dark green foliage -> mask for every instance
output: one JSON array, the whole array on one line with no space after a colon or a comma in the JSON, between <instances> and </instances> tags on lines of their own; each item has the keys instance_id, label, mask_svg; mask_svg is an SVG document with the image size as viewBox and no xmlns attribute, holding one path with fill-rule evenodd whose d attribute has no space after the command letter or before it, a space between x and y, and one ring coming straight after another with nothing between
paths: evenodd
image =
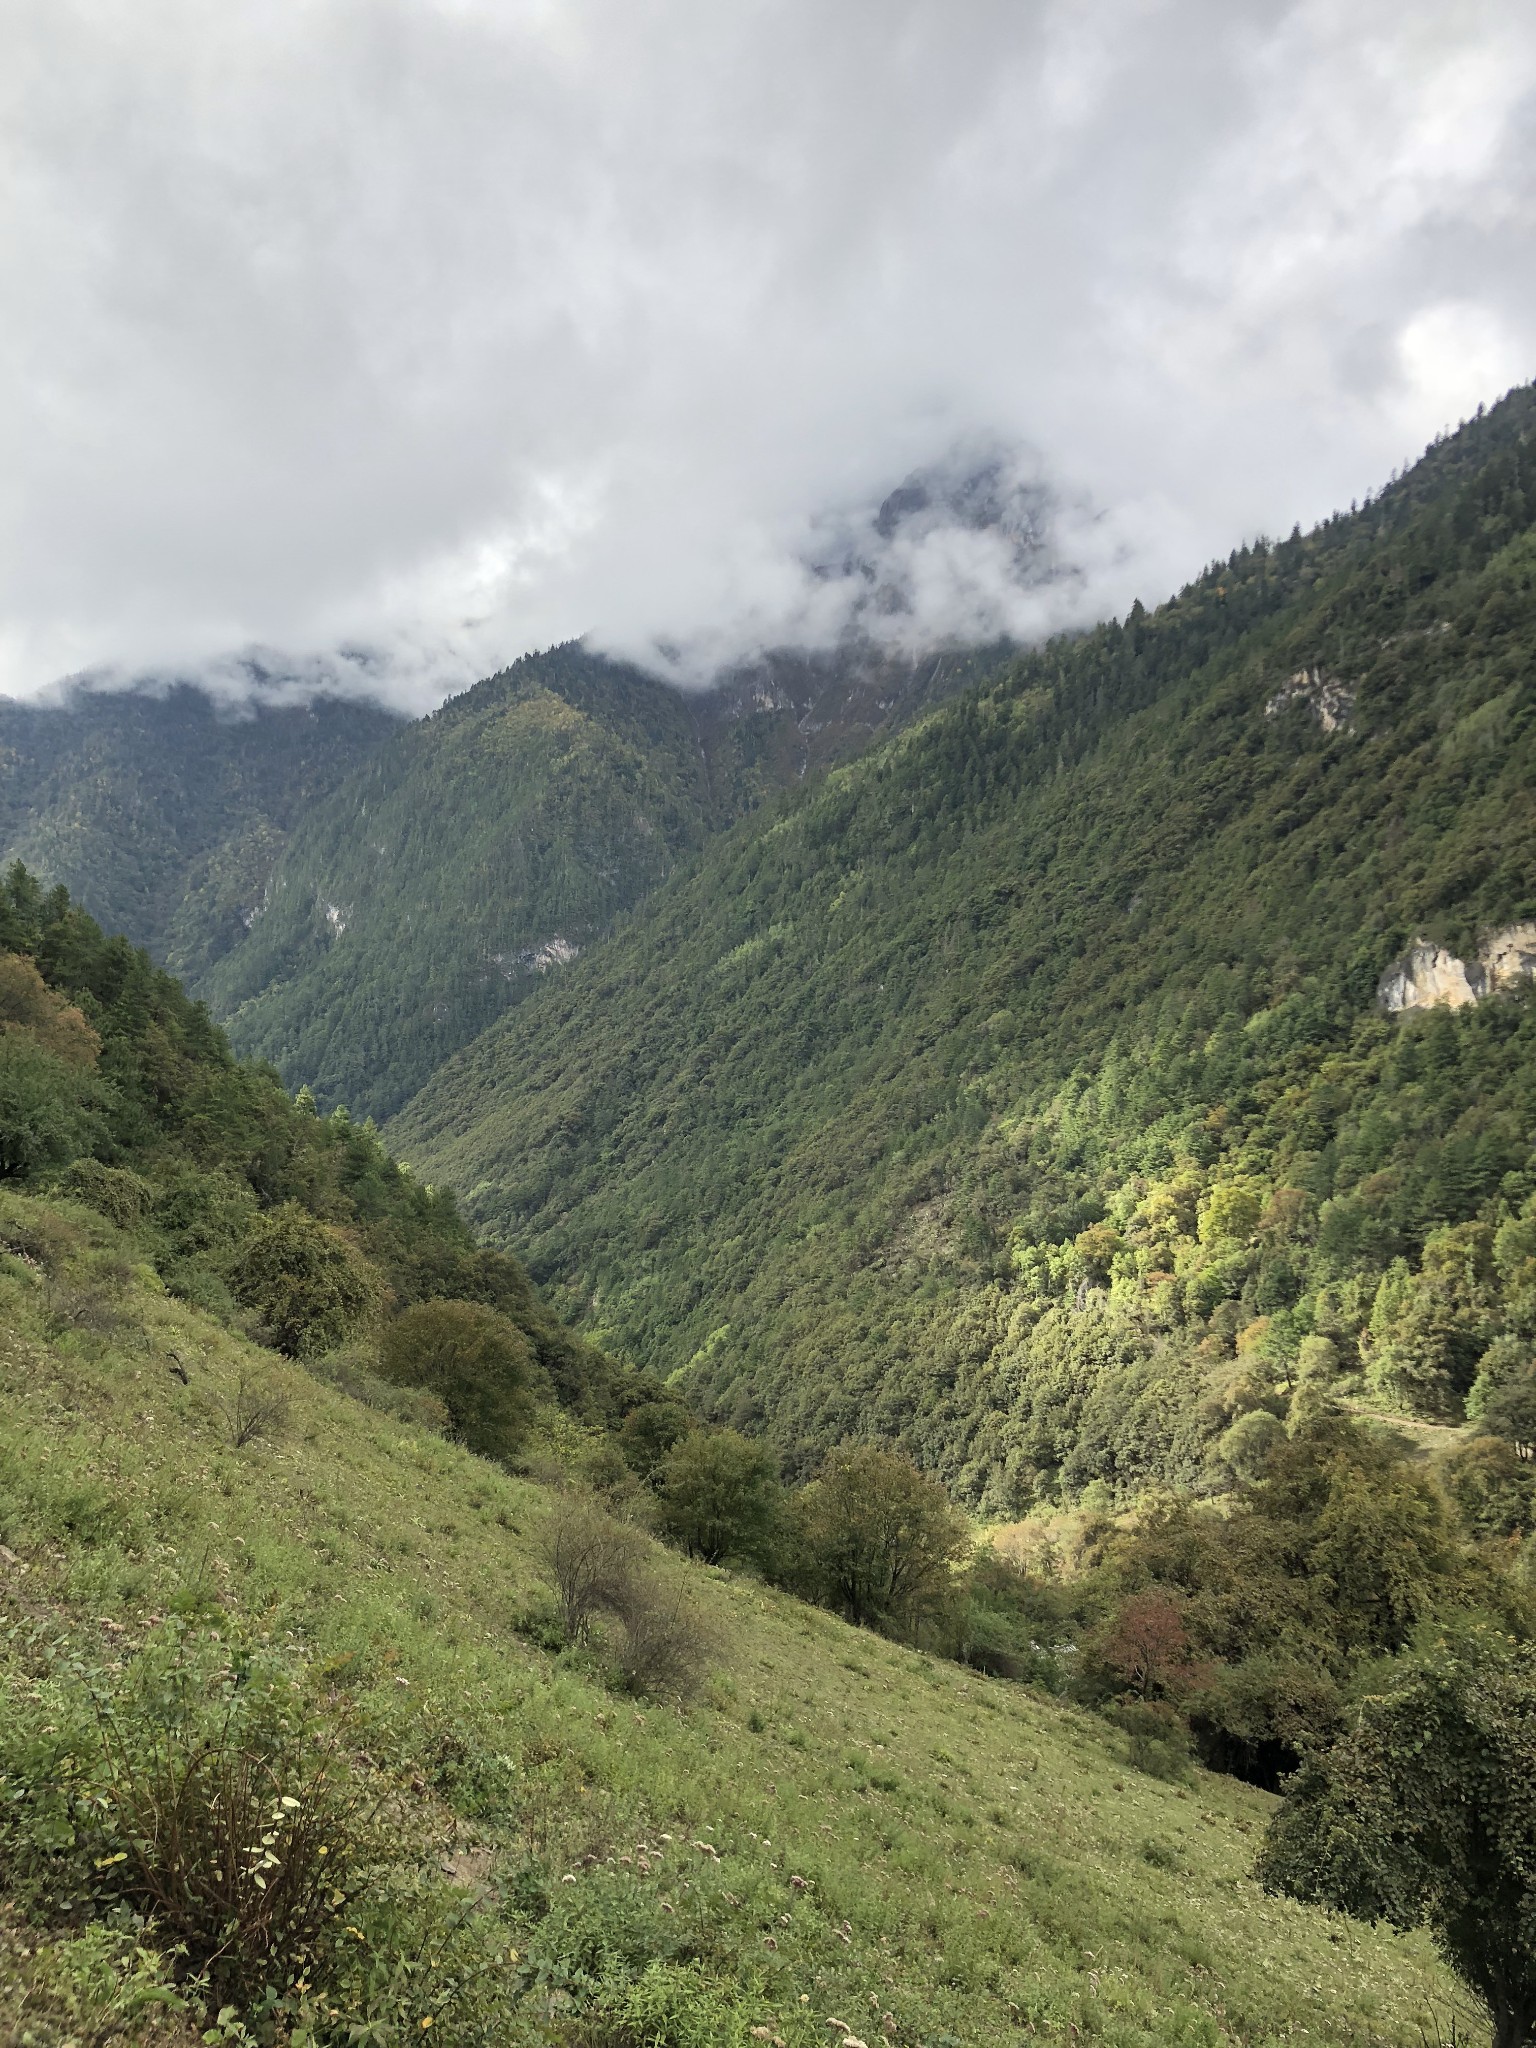
<instances>
[{"instance_id":1,"label":"dark green foliage","mask_svg":"<svg viewBox=\"0 0 1536 2048\"><path fill-rule=\"evenodd\" d=\"M364 1260L337 1231L315 1221L297 1202L289 1201L273 1212L257 1217L224 1276L236 1301L253 1313L266 1342L293 1357L319 1356L338 1347L379 1304L377 1281Z\"/></svg>"},{"instance_id":2,"label":"dark green foliage","mask_svg":"<svg viewBox=\"0 0 1536 2048\"><path fill-rule=\"evenodd\" d=\"M1446 1479L1464 1518L1459 1525L1434 1474L1395 1440L1335 1416L1327 1416L1272 1445L1260 1479L1242 1487L1225 1513L1179 1498L1152 1507L1132 1529L1103 1527L1071 1588L1076 1608L1064 1615L1066 1631L1083 1642L1076 1683L1084 1698L1099 1701L1121 1693L1174 1704L1192 1727L1203 1761L1273 1787L1306 1749L1333 1737L1347 1688L1377 1657L1403 1651L1425 1625L1479 1610L1525 1632L1533 1621L1523 1594L1499 1573L1500 1558L1474 1553L1462 1537L1507 1532L1530 1500L1506 1469L1468 1445L1449 1463Z\"/></svg>"},{"instance_id":3,"label":"dark green foliage","mask_svg":"<svg viewBox=\"0 0 1536 2048\"><path fill-rule=\"evenodd\" d=\"M294 822L397 728L397 718L374 705L324 698L286 707L257 699L240 715L220 708L202 690L182 685L161 691L74 692L57 705L0 702L0 862L21 859L49 882L65 885L108 930L122 933L192 980L241 937L260 905L273 862Z\"/></svg>"},{"instance_id":4,"label":"dark green foliage","mask_svg":"<svg viewBox=\"0 0 1536 2048\"><path fill-rule=\"evenodd\" d=\"M93 1114L99 1098L89 1073L51 1053L24 1031L0 1032L0 1178L32 1176L65 1162L93 1140L99 1127Z\"/></svg>"},{"instance_id":5,"label":"dark green foliage","mask_svg":"<svg viewBox=\"0 0 1536 2048\"><path fill-rule=\"evenodd\" d=\"M652 1480L659 1465L676 1444L696 1426L696 1419L686 1407L672 1400L662 1399L643 1403L626 1414L619 1429L619 1443L624 1458L636 1475L643 1480Z\"/></svg>"},{"instance_id":6,"label":"dark green foliage","mask_svg":"<svg viewBox=\"0 0 1536 2048\"><path fill-rule=\"evenodd\" d=\"M379 1346L382 1376L398 1385L416 1387L436 1396L446 1407L455 1437L481 1456L504 1461L518 1450L530 1422L529 1378L534 1354L526 1337L509 1318L477 1303L434 1299L409 1307L384 1327Z\"/></svg>"},{"instance_id":7,"label":"dark green foliage","mask_svg":"<svg viewBox=\"0 0 1536 2048\"><path fill-rule=\"evenodd\" d=\"M794 1502L803 1582L826 1604L853 1622L913 1641L953 1625L957 1594L953 1569L972 1549L971 1531L941 1487L901 1457L875 1444L843 1446L828 1458L818 1478Z\"/></svg>"},{"instance_id":8,"label":"dark green foliage","mask_svg":"<svg viewBox=\"0 0 1536 2048\"><path fill-rule=\"evenodd\" d=\"M1258 1873L1268 1888L1402 1928L1427 1925L1447 1960L1489 2010L1496 2048L1524 2048L1536 2020L1536 1653L1491 1631L1477 1631L1443 1642L1397 1669L1355 1706L1351 1726L1328 1751L1304 1763L1269 1831Z\"/></svg>"},{"instance_id":9,"label":"dark green foliage","mask_svg":"<svg viewBox=\"0 0 1536 2048\"><path fill-rule=\"evenodd\" d=\"M712 1564L734 1561L763 1564L771 1559L779 1534L783 1503L773 1459L764 1446L729 1430L687 1432L674 1444L655 1472L657 1526L663 1536L688 1553Z\"/></svg>"},{"instance_id":10,"label":"dark green foliage","mask_svg":"<svg viewBox=\"0 0 1536 2048\"><path fill-rule=\"evenodd\" d=\"M1524 1378L1500 1388L1483 1407L1482 1425L1492 1433L1508 1440L1520 1460L1529 1463L1536 1455L1536 1375L1529 1374Z\"/></svg>"},{"instance_id":11,"label":"dark green foliage","mask_svg":"<svg viewBox=\"0 0 1536 2048\"><path fill-rule=\"evenodd\" d=\"M334 1349L392 1299L404 1306L443 1295L478 1304L513 1324L561 1401L597 1420L617 1422L648 1390L558 1323L514 1257L477 1244L448 1194L417 1183L386 1154L371 1126L354 1124L343 1111L325 1119L290 1100L271 1070L235 1061L223 1036L173 979L121 939L110 939L58 889L47 892L19 865L0 882L0 955L23 964L30 979L5 985L30 1004L31 1023L0 1030L0 1170L24 1179L54 1174L59 1192L102 1213L154 1261L169 1288L224 1318L254 1322L276 1347L310 1360ZM74 1053L87 1049L95 1066L45 1050L38 1031L38 992L46 1008L41 1023Z\"/></svg>"},{"instance_id":12,"label":"dark green foliage","mask_svg":"<svg viewBox=\"0 0 1536 2048\"><path fill-rule=\"evenodd\" d=\"M197 985L246 1048L313 1086L319 1098L383 1116L396 1110L444 1058L554 975L704 844L709 834L819 763L866 744L876 728L957 686L979 663L973 654L920 663L857 649L821 657L770 656L762 672L689 694L571 644L526 657L395 736L295 828L248 932Z\"/></svg>"},{"instance_id":13,"label":"dark green foliage","mask_svg":"<svg viewBox=\"0 0 1536 2048\"><path fill-rule=\"evenodd\" d=\"M1378 978L1417 935L1469 952L1482 929L1536 914L1536 396L1522 390L1448 441L1361 511L1215 566L1167 605L1020 659L894 739L716 840L617 933L450 1062L391 1128L404 1155L461 1189L476 1220L519 1246L602 1341L679 1382L718 1423L767 1434L794 1478L854 1430L894 1439L963 1498L999 1515L1100 1488L1113 1501L1157 1483L1230 1484L1215 1444L1249 1408L1284 1410L1308 1337L1335 1345L1338 1391L1455 1418L1488 1348L1532 1315L1531 1256L1490 1250L1535 1194L1528 1139L1536 1084L1536 1005L1528 993L1398 1020L1376 1012ZM1354 692L1348 728L1327 732L1303 703L1276 704L1292 676L1318 667Z\"/></svg>"}]
</instances>

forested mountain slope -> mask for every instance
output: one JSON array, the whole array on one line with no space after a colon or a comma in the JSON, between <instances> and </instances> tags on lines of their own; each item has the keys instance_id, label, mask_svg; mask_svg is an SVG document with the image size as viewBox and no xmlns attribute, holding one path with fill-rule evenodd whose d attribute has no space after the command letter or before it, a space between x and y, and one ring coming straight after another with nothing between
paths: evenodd
<instances>
[{"instance_id":1,"label":"forested mountain slope","mask_svg":"<svg viewBox=\"0 0 1536 2048\"><path fill-rule=\"evenodd\" d=\"M201 689L184 684L163 690L72 691L59 703L37 704L0 700L0 866L19 858L49 883L62 883L106 925L193 979L242 935L286 835L298 818L330 793L399 723L394 715L374 705L323 697L295 706L256 696L240 709L221 708Z\"/></svg>"},{"instance_id":2,"label":"forested mountain slope","mask_svg":"<svg viewBox=\"0 0 1536 2048\"><path fill-rule=\"evenodd\" d=\"M527 657L396 735L298 825L248 933L197 985L243 1049L274 1060L294 1085L309 1084L322 1101L384 1116L401 1105L443 1059L571 960L724 825L809 770L865 746L875 731L997 659L984 650L914 661L854 645L826 655L774 655L702 692L688 693L572 644Z\"/></svg>"},{"instance_id":3,"label":"forested mountain slope","mask_svg":"<svg viewBox=\"0 0 1536 2048\"><path fill-rule=\"evenodd\" d=\"M851 1430L898 1437L968 1498L1003 1513L1037 1498L1206 1475L1232 1422L1320 1379L1340 1394L1450 1415L1529 1363L1536 1008L1518 989L1457 1010L1381 1015L1378 980L1418 937L1468 958L1482 933L1536 914L1536 399L1523 389L1446 441L1366 507L1280 544L1246 547L1157 610L1024 658L854 764L729 833L606 943L452 1060L394 1124L393 1141L420 1169L459 1188L476 1220L519 1246L606 1342L681 1378L715 1415L768 1431L801 1467Z\"/></svg>"}]
</instances>

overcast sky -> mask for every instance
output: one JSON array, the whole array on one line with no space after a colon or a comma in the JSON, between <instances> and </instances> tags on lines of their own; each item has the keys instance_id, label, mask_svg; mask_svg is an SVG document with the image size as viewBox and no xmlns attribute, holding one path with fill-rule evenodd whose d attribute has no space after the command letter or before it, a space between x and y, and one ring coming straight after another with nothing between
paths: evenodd
<instances>
[{"instance_id":1,"label":"overcast sky","mask_svg":"<svg viewBox=\"0 0 1536 2048\"><path fill-rule=\"evenodd\" d=\"M1536 6L1523 0L354 0L0 0L0 690L26 695L84 667L192 667L256 644L321 664L348 646L375 652L399 701L422 705L531 647L580 633L642 659L664 643L693 671L768 640L837 630L836 609L801 566L830 521L856 521L907 472L963 443L998 437L1057 491L1064 550L1084 573L1050 598L1000 586L996 561L929 534L914 631L1037 627L1159 596L1246 535L1288 530L1364 494L1444 426L1536 372Z\"/></svg>"}]
</instances>

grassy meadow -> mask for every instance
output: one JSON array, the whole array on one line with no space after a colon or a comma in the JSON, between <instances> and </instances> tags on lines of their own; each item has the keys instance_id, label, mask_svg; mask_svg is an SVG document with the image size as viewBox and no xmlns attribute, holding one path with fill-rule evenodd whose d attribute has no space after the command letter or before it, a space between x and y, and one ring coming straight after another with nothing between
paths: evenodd
<instances>
[{"instance_id":1,"label":"grassy meadow","mask_svg":"<svg viewBox=\"0 0 1536 2048\"><path fill-rule=\"evenodd\" d=\"M880 2040L927 2048L1001 2042L1422 2044L1468 2022L1429 1947L1263 1895L1248 1875L1272 1799L1232 1779L1198 1773L1176 1785L1131 1770L1120 1735L1091 1715L853 1629L758 1583L659 1554L712 1636L711 1677L692 1706L648 1704L614 1688L601 1648L560 1649L538 1547L553 1493L352 1400L174 1300L93 1212L7 1194L0 1205L0 1470L0 1793L13 1811L28 1752L79 1711L79 1687L123 1682L168 1625L221 1645L268 1644L345 1740L419 1939L370 1981L393 1987L365 2012L327 2005L293 2041L562 2041L627 2048ZM36 1915L38 1876L0 1820L0 2040L22 2044L196 2039L204 2017L181 2011L153 1931ZM237 1449L230 1440L242 1377L278 1405L267 1433ZM362 1922L356 1942L384 1944L386 1921ZM256 2039L232 2019L203 2039Z\"/></svg>"}]
</instances>

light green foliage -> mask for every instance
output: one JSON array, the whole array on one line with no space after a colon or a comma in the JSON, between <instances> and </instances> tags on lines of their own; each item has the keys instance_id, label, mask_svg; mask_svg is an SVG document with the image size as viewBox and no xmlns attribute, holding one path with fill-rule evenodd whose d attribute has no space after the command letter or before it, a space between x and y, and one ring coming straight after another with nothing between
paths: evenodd
<instances>
[{"instance_id":1,"label":"light green foliage","mask_svg":"<svg viewBox=\"0 0 1536 2048\"><path fill-rule=\"evenodd\" d=\"M1303 1338L1329 1339L1346 1382L1368 1365L1379 1398L1454 1419L1484 1349L1528 1313L1516 1236L1490 1271L1433 1262L1430 1241L1449 1229L1497 1233L1533 1199L1528 1113L1536 1067L1536 1002L1520 993L1465 1010L1388 1019L1374 1008L1380 974L1420 933L1468 953L1482 931L1536 913L1536 729L1531 662L1536 640L1536 396L1524 390L1469 426L1359 512L1214 566L1162 608L1020 658L903 734L714 841L623 927L452 1060L390 1128L417 1169L459 1187L475 1220L523 1253L595 1335L683 1386L715 1422L768 1436L793 1480L851 1432L892 1439L990 1516L1071 1498L1094 1483L1127 1502L1149 1483L1195 1483L1227 1418L1203 1415L1206 1376L1261 1317L1271 1388L1291 1382ZM1355 693L1350 729L1327 734L1304 707L1266 711L1289 676L1320 661ZM1399 1259L1406 1290L1377 1336L1370 1327L1375 1289ZM1497 704L1499 745L1450 744Z\"/></svg>"},{"instance_id":2,"label":"light green foliage","mask_svg":"<svg viewBox=\"0 0 1536 2048\"><path fill-rule=\"evenodd\" d=\"M506 1461L519 1447L531 1422L530 1377L534 1354L526 1337L509 1318L477 1303L435 1299L413 1305L391 1320L380 1334L379 1353L382 1375L398 1385L422 1388L445 1405L456 1438L481 1456Z\"/></svg>"},{"instance_id":3,"label":"light green foliage","mask_svg":"<svg viewBox=\"0 0 1536 2048\"><path fill-rule=\"evenodd\" d=\"M1259 1869L1266 1886L1403 1928L1428 1926L1443 1954L1488 2010L1495 2048L1524 2048L1536 2023L1536 1937L1530 1906L1531 1875L1536 1859L1536 1658L1529 1647L1486 1631L1466 1634L1434 1647L1358 1704L1350 1730L1329 1751L1307 1761L1269 1831Z\"/></svg>"},{"instance_id":4,"label":"light green foliage","mask_svg":"<svg viewBox=\"0 0 1536 2048\"><path fill-rule=\"evenodd\" d=\"M1255 1182L1245 1179L1218 1182L1201 1208L1198 1228L1199 1240L1203 1245L1246 1244L1255 1234L1263 1208L1262 1191Z\"/></svg>"},{"instance_id":5,"label":"light green foliage","mask_svg":"<svg viewBox=\"0 0 1536 2048\"><path fill-rule=\"evenodd\" d=\"M280 1659L312 1709L341 1719L356 1769L380 1773L387 1856L361 1872L341 1920L344 1996L311 2002L318 2048L342 2048L350 2028L373 2025L382 2041L440 2036L466 2048L532 2048L551 2036L744 2044L760 2026L795 2048L829 2040L831 2015L880 2040L889 2011L897 2041L1004 2041L1023 2028L1125 2048L1175 2041L1314 2039L1366 2048L1416 2048L1451 1986L1420 1940L1404 1943L1258 1893L1247 1874L1272 1799L1232 1780L1199 1776L1187 1788L1124 1769L1125 1737L1095 1717L905 1649L763 1587L675 1559L663 1561L733 1647L701 1702L686 1713L617 1696L584 1658L539 1648L527 1610L540 1598L537 1547L552 1497L449 1444L406 1428L266 1356L294 1404L280 1456L228 1451L205 1421L204 1393L232 1382L251 1347L187 1305L134 1281L128 1321L111 1341L48 1334L37 1273L0 1266L0 1537L20 1566L0 1564L0 1670L38 1732L55 1718L38 1657L39 1633L113 1685L126 1682L165 1613ZM8 1197L5 1234L39 1233L46 1206ZM60 1933L36 1925L25 1942L80 1975ZM173 1356L194 1363L190 1387L168 1369Z\"/></svg>"}]
</instances>

